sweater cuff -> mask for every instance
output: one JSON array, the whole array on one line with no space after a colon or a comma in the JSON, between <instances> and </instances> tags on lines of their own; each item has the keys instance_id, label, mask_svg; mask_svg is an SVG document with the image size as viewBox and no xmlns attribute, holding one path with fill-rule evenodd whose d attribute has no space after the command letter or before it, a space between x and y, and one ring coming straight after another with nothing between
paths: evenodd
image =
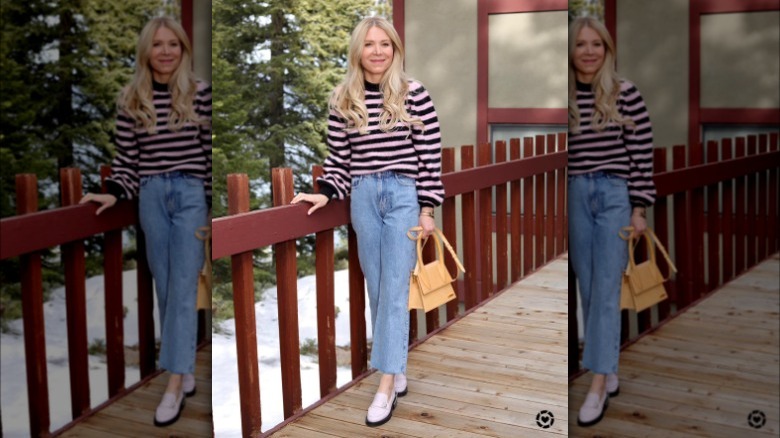
<instances>
[{"instance_id":1,"label":"sweater cuff","mask_svg":"<svg viewBox=\"0 0 780 438\"><path fill-rule=\"evenodd\" d=\"M105 181L106 185L107 193L115 196L118 200L122 200L127 199L124 188L118 183L109 179Z\"/></svg>"},{"instance_id":2,"label":"sweater cuff","mask_svg":"<svg viewBox=\"0 0 780 438\"><path fill-rule=\"evenodd\" d=\"M336 192L332 186L326 182L324 181L319 181L319 194L325 195L329 200L332 200L336 194Z\"/></svg>"}]
</instances>

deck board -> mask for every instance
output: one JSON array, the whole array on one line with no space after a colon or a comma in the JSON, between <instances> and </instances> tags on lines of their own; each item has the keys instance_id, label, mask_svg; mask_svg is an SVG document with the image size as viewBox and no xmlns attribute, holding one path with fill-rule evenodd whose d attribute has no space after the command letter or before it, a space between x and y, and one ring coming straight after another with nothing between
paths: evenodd
<instances>
[{"instance_id":1,"label":"deck board","mask_svg":"<svg viewBox=\"0 0 780 438\"><path fill-rule=\"evenodd\" d=\"M367 428L364 423L367 408L373 398L380 376L375 373L275 433L273 437L327 436L354 437L509 437L566 436L568 428L566 375L568 371L567 349L568 293L568 259L564 256L552 262L513 286L502 294L409 352L408 367L409 394L401 398L391 420L381 427ZM536 414L542 410L552 411L556 418L551 428L543 429L536 424Z\"/></svg>"},{"instance_id":2,"label":"deck board","mask_svg":"<svg viewBox=\"0 0 780 438\"><path fill-rule=\"evenodd\" d=\"M576 415L590 384L590 373L580 377L570 385L570 437L621 436L625 437L678 436L733 437L738 436L778 436L780 419L780 256L775 254L651 334L643 337L620 354L620 395L611 399L604 420L588 429L576 426ZM759 429L750 427L746 418L752 410L761 410L767 417L766 425Z\"/></svg>"},{"instance_id":3,"label":"deck board","mask_svg":"<svg viewBox=\"0 0 780 438\"><path fill-rule=\"evenodd\" d=\"M160 375L66 431L60 436L67 437L159 437L212 437L211 382L211 346L208 345L198 351L196 361L196 395L187 399L180 419L172 425L161 428L153 426L153 415L168 381L168 374L164 373Z\"/></svg>"}]
</instances>

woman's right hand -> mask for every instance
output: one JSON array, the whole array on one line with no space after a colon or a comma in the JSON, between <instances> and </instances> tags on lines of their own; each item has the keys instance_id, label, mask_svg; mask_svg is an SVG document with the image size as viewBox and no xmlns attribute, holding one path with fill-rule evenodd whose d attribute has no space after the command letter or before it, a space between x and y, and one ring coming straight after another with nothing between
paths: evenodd
<instances>
[{"instance_id":1,"label":"woman's right hand","mask_svg":"<svg viewBox=\"0 0 780 438\"><path fill-rule=\"evenodd\" d=\"M98 215L104 210L108 208L113 206L117 202L117 198L113 195L109 194L102 194L88 193L80 200L79 205L88 202L95 202L101 205L96 211L96 215Z\"/></svg>"},{"instance_id":2,"label":"woman's right hand","mask_svg":"<svg viewBox=\"0 0 780 438\"><path fill-rule=\"evenodd\" d=\"M314 194L300 193L295 196L291 202L291 204L296 204L302 202L308 202L314 205L309 209L307 214L310 215L315 211L325 206L329 202L329 198L327 196L320 194Z\"/></svg>"}]
</instances>

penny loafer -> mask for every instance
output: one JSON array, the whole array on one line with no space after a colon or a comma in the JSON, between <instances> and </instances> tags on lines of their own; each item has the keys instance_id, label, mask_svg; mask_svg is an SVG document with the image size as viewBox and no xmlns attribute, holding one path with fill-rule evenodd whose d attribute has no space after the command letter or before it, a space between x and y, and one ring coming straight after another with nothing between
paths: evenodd
<instances>
[{"instance_id":1,"label":"penny loafer","mask_svg":"<svg viewBox=\"0 0 780 438\"><path fill-rule=\"evenodd\" d=\"M190 397L196 394L196 386L195 379L193 374L184 374L182 378L182 389L186 397Z\"/></svg>"},{"instance_id":2,"label":"penny loafer","mask_svg":"<svg viewBox=\"0 0 780 438\"><path fill-rule=\"evenodd\" d=\"M380 392L376 394L372 403L368 409L367 416L365 422L368 427L376 427L385 424L392 416L392 412L397 404L397 397L394 391L392 395L392 400L389 400L386 394Z\"/></svg>"},{"instance_id":3,"label":"penny loafer","mask_svg":"<svg viewBox=\"0 0 780 438\"><path fill-rule=\"evenodd\" d=\"M579 426L584 427L593 425L599 422L602 418L608 406L609 397L605 394L602 396L596 393L589 392L586 396L585 400L579 411L577 422Z\"/></svg>"},{"instance_id":4,"label":"penny loafer","mask_svg":"<svg viewBox=\"0 0 780 438\"><path fill-rule=\"evenodd\" d=\"M618 395L620 391L619 386L619 380L617 374L607 374L606 379L606 392L609 397L614 397Z\"/></svg>"},{"instance_id":5,"label":"penny loafer","mask_svg":"<svg viewBox=\"0 0 780 438\"><path fill-rule=\"evenodd\" d=\"M179 391L177 394L166 392L164 393L161 401L156 410L154 420L154 425L160 427L166 426L175 423L179 418L182 410L185 404L185 398L183 392Z\"/></svg>"},{"instance_id":6,"label":"penny loafer","mask_svg":"<svg viewBox=\"0 0 780 438\"><path fill-rule=\"evenodd\" d=\"M396 374L394 377L394 389L398 397L402 397L406 395L408 391L408 383L405 374Z\"/></svg>"}]
</instances>

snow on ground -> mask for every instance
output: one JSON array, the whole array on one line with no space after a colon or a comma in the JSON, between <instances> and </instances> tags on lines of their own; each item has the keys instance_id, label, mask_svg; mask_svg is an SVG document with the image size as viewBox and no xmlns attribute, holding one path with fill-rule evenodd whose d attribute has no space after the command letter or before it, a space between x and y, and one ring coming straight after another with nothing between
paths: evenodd
<instances>
[{"instance_id":1,"label":"snow on ground","mask_svg":"<svg viewBox=\"0 0 780 438\"><path fill-rule=\"evenodd\" d=\"M264 291L263 300L255 304L260 382L262 430L267 431L284 420L282 402L282 396L277 297L276 287ZM226 320L220 326L226 334L214 333L212 341L212 402L215 436L219 438L241 437L241 415L238 382L237 356L234 336L236 320ZM314 276L308 276L298 280L298 311L299 337L301 344L307 339L317 339L316 285ZM336 345L343 346L350 344L349 317L349 290L348 270L335 272L335 304L337 308L336 327ZM304 408L319 400L319 376L318 366L310 356L301 356L302 404ZM338 367L337 372L337 386L342 386L352 380L350 367ZM366 305L367 334L371 334L370 311Z\"/></svg>"},{"instance_id":2,"label":"snow on ground","mask_svg":"<svg viewBox=\"0 0 780 438\"><path fill-rule=\"evenodd\" d=\"M56 430L71 420L70 393L65 296L65 291L62 287L53 290L49 301L44 304L44 316L51 429ZM13 333L0 334L0 403L2 414L3 435L8 438L29 436L29 419L23 329L22 319L9 323ZM105 340L104 276L88 278L86 287L88 346L98 339ZM133 346L138 344L138 316L136 300L137 291L136 270L123 272L123 304L127 311L124 321L125 345ZM90 403L93 408L108 399L106 364L100 356L89 356ZM129 365L126 369L125 386L129 386L140 380L140 369ZM158 336L159 330L156 326L154 335ZM155 320L157 314L155 301Z\"/></svg>"}]
</instances>

